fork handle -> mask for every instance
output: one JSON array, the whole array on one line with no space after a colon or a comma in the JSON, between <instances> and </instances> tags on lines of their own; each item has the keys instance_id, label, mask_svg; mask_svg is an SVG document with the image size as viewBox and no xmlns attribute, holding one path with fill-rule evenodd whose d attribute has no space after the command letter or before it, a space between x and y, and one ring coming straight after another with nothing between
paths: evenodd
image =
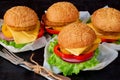
<instances>
[{"instance_id":1,"label":"fork handle","mask_svg":"<svg viewBox=\"0 0 120 80\"><path fill-rule=\"evenodd\" d=\"M37 74L41 75L49 80L72 80L68 77L67 77L57 74L52 73L52 72L47 70L47 69L42 66L39 65L40 69L41 69ZM34 71L36 73L33 69L33 66L36 66L33 64L25 61L23 62L19 65L31 71Z\"/></svg>"}]
</instances>

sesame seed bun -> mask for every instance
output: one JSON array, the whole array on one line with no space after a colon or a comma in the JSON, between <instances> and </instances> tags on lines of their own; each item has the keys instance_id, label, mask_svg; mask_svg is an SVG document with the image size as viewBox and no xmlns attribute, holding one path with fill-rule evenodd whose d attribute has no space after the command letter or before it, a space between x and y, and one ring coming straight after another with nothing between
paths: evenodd
<instances>
[{"instance_id":1,"label":"sesame seed bun","mask_svg":"<svg viewBox=\"0 0 120 80\"><path fill-rule=\"evenodd\" d=\"M79 11L77 9L72 3L68 2L58 2L56 3L55 3L48 8L46 14L47 19L52 22L66 22L64 23L76 21L79 17Z\"/></svg>"},{"instance_id":2,"label":"sesame seed bun","mask_svg":"<svg viewBox=\"0 0 120 80\"><path fill-rule=\"evenodd\" d=\"M4 16L4 23L8 25L11 29L19 31L26 31L31 30L35 28L38 21L38 17L34 10L31 9L27 7L23 6L17 6L13 7L6 11L5 15Z\"/></svg>"},{"instance_id":3,"label":"sesame seed bun","mask_svg":"<svg viewBox=\"0 0 120 80\"><path fill-rule=\"evenodd\" d=\"M89 27L85 24L77 22L78 23L73 23L63 28L59 34L58 35L58 42L61 47L66 48L80 48L91 45L95 41L96 37L96 35L94 31Z\"/></svg>"},{"instance_id":4,"label":"sesame seed bun","mask_svg":"<svg viewBox=\"0 0 120 80\"><path fill-rule=\"evenodd\" d=\"M101 8L97 10L92 14L91 19L92 23L96 28L105 32L120 32L120 11L113 8Z\"/></svg>"}]
</instances>

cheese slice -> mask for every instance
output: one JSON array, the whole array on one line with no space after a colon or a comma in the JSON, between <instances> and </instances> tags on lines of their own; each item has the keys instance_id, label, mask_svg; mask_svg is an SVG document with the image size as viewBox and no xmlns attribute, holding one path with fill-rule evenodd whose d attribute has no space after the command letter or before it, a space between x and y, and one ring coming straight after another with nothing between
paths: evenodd
<instances>
[{"instance_id":1,"label":"cheese slice","mask_svg":"<svg viewBox=\"0 0 120 80\"><path fill-rule=\"evenodd\" d=\"M72 54L77 56L83 53L84 50L85 52L86 48L90 47L88 46L81 48L70 49L66 48L65 49ZM94 42L93 45L98 44L101 42L101 39L97 38Z\"/></svg>"},{"instance_id":2,"label":"cheese slice","mask_svg":"<svg viewBox=\"0 0 120 80\"><path fill-rule=\"evenodd\" d=\"M64 26L59 26L61 27L55 26L57 27L51 27L55 30L61 31Z\"/></svg>"},{"instance_id":3,"label":"cheese slice","mask_svg":"<svg viewBox=\"0 0 120 80\"><path fill-rule=\"evenodd\" d=\"M2 27L2 33L6 36L4 37L11 38L13 37L11 33L8 29L7 27L9 27L7 25L3 24Z\"/></svg>"},{"instance_id":4,"label":"cheese slice","mask_svg":"<svg viewBox=\"0 0 120 80\"><path fill-rule=\"evenodd\" d=\"M40 24L38 23L36 28L34 30L30 31L15 31L8 27L8 28L12 34L13 37L16 44L20 44L32 42L36 40L39 30L40 26Z\"/></svg>"},{"instance_id":5,"label":"cheese slice","mask_svg":"<svg viewBox=\"0 0 120 80\"><path fill-rule=\"evenodd\" d=\"M77 56L81 54L87 47L82 47L84 48L79 48L71 49L65 48L66 50L72 54Z\"/></svg>"},{"instance_id":6,"label":"cheese slice","mask_svg":"<svg viewBox=\"0 0 120 80\"><path fill-rule=\"evenodd\" d=\"M87 24L87 25L94 30L97 35L103 35L97 31L93 26L92 23L91 23Z\"/></svg>"},{"instance_id":7,"label":"cheese slice","mask_svg":"<svg viewBox=\"0 0 120 80\"><path fill-rule=\"evenodd\" d=\"M93 44L99 44L101 41L100 37L99 39L98 37L94 42Z\"/></svg>"}]
</instances>

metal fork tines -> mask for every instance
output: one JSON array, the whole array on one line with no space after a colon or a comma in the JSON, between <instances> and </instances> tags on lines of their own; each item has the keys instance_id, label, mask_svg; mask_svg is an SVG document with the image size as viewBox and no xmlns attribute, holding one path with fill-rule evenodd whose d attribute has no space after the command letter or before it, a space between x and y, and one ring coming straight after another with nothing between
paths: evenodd
<instances>
[{"instance_id":1,"label":"metal fork tines","mask_svg":"<svg viewBox=\"0 0 120 80\"><path fill-rule=\"evenodd\" d=\"M2 50L4 53L2 55L4 58L8 60L12 63L16 65L17 65L24 61L25 60L17 56L13 53L10 52L4 48Z\"/></svg>"},{"instance_id":2,"label":"metal fork tines","mask_svg":"<svg viewBox=\"0 0 120 80\"><path fill-rule=\"evenodd\" d=\"M3 48L1 53L1 50L0 52L0 56L4 58L12 63L16 65L19 65L31 71L34 71L32 66L36 66L35 65L29 62L28 62L14 54L14 53L8 51L7 49ZM67 77L57 74L55 74L50 71L49 71L42 66L39 65L40 68L41 66L41 71L38 73L36 74L39 74L43 76L49 80L72 80L68 77Z\"/></svg>"},{"instance_id":3,"label":"metal fork tines","mask_svg":"<svg viewBox=\"0 0 120 80\"><path fill-rule=\"evenodd\" d=\"M0 56L4 58L12 63L16 65L18 65L27 69L31 71L33 71L33 68L31 66L35 65L31 63L30 63L19 57L13 53L4 48L2 50L1 48L2 52L0 51ZM26 64L27 64L27 65L26 66Z\"/></svg>"}]
</instances>

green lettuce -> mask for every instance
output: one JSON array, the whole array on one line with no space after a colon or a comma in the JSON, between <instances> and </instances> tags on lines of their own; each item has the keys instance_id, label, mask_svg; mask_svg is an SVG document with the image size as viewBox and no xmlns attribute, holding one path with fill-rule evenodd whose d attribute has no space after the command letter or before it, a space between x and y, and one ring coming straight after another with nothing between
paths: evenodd
<instances>
[{"instance_id":1,"label":"green lettuce","mask_svg":"<svg viewBox=\"0 0 120 80\"><path fill-rule=\"evenodd\" d=\"M91 23L91 17L90 17L86 23Z\"/></svg>"},{"instance_id":2,"label":"green lettuce","mask_svg":"<svg viewBox=\"0 0 120 80\"><path fill-rule=\"evenodd\" d=\"M48 50L51 55L48 59L48 63L51 65L56 66L62 73L63 71L63 75L65 76L74 74L78 74L80 71L84 69L93 67L97 65L98 63L99 65L99 60L98 62L97 57L99 55L99 51L98 47L95 51L95 55L89 60L81 63L72 63L66 62L64 61L55 54L53 50L55 45L57 44L57 40L56 40L52 42L50 42L49 48L48 46Z\"/></svg>"},{"instance_id":3,"label":"green lettuce","mask_svg":"<svg viewBox=\"0 0 120 80\"><path fill-rule=\"evenodd\" d=\"M118 40L113 43L120 44L120 39L118 39Z\"/></svg>"},{"instance_id":4,"label":"green lettuce","mask_svg":"<svg viewBox=\"0 0 120 80\"><path fill-rule=\"evenodd\" d=\"M27 44L17 44L13 41L8 41L1 39L0 38L0 42L1 42L8 46L12 46L16 48L20 49L26 45Z\"/></svg>"}]
</instances>

